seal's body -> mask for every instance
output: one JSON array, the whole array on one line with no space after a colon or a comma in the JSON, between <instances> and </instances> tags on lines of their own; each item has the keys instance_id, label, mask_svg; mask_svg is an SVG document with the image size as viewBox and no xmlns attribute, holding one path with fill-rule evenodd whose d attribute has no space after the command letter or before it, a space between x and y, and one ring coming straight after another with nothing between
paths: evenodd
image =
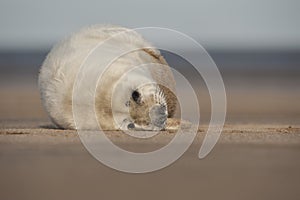
<instances>
[{"instance_id":1,"label":"seal's body","mask_svg":"<svg viewBox=\"0 0 300 200\"><path fill-rule=\"evenodd\" d=\"M80 68L94 49L102 42L109 40L112 41L107 52L112 52L116 49L125 47L133 50L113 60L109 66L97 66L105 69L103 74L97 85L95 96L89 96L89 98L95 98L95 108L98 124L90 119L94 112L84 109L86 104L85 98L82 98L77 106L81 107L82 112L80 115L84 124L81 129L97 129L99 123L102 129L108 130L127 129L152 130L159 130L164 128L166 123L167 118L173 116L176 108L175 83L172 73L167 63L158 50L154 48L137 33L129 29L117 26L104 25L96 25L82 30L54 46L48 55L40 70L39 81L39 86L43 103L51 119L58 127L66 129L76 129L72 110L74 106L72 101L74 84ZM82 93L89 95L89 87L86 83L87 87L82 87ZM152 63L150 66L143 65Z\"/></svg>"}]
</instances>

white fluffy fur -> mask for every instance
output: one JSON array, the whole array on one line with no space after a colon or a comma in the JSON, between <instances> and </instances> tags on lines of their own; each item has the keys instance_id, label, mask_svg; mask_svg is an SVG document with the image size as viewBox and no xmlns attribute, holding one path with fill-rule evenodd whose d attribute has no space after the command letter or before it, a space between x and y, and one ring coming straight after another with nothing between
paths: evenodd
<instances>
[{"instance_id":1,"label":"white fluffy fur","mask_svg":"<svg viewBox=\"0 0 300 200\"><path fill-rule=\"evenodd\" d=\"M72 91L76 75L80 67L84 60L93 48L101 42L115 34L129 30L123 27L107 25L97 25L83 29L55 45L45 60L40 70L39 81L39 86L43 103L53 122L59 127L67 129L75 129L72 111ZM151 49L151 55L141 51L132 54L118 60L110 66L112 72L117 73L108 77L109 73L105 75L107 80L114 79L122 74L122 70L125 70L126 66L135 66L145 62L166 63L159 61L160 53L156 49ZM140 35L135 32L130 32L130 34L124 34L124 37L118 38L116 44L121 46L126 45L134 49L146 46L150 47L151 45L143 39ZM125 98L128 98L128 90L139 85L132 85L132 81L137 83L144 79L151 79L151 71L145 77L146 71L142 70L140 75L135 75L138 80L131 79L131 81L124 85L125 89L119 91L120 96L113 99L120 102L119 109L124 111L124 104ZM107 117L105 111L101 112L97 119L104 121L104 129L118 129L121 127L112 122L111 118ZM85 129L96 129L99 124L89 120L93 112L91 111L85 111L81 113L84 122L86 122ZM105 105L108 97L99 97L101 106L106 106L111 104ZM104 86L109 90L115 86L109 84L116 84L117 80ZM163 74L160 79L167 75ZM112 102L117 105L119 102ZM89 91L88 87L85 91ZM81 103L84 107L84 102Z\"/></svg>"}]
</instances>

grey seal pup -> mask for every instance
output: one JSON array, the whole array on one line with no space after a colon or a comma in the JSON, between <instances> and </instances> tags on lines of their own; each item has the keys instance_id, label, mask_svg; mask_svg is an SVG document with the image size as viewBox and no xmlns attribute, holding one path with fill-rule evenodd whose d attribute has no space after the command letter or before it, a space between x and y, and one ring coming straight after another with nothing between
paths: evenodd
<instances>
[{"instance_id":1,"label":"grey seal pup","mask_svg":"<svg viewBox=\"0 0 300 200\"><path fill-rule=\"evenodd\" d=\"M42 102L51 119L57 127L65 129L78 129L74 121L72 106L73 89L77 74L82 64L93 49L102 42L111 38L112 44L107 51L110 52L123 47L136 49L117 58L108 66L97 66L100 67L107 67L98 83L95 95L95 105L95 112L91 111L85 109L85 98L82 99L78 106L82 107L80 115L81 119L84 123L80 129L93 130L97 130L99 124L103 130L161 130L165 128L167 119L174 116L177 104L175 92L175 81L171 70L168 64L159 51L155 48L140 35L135 31L123 27L111 25L95 25L83 29L58 43L52 49L47 56L41 67L38 81ZM96 112L97 123L89 119ZM81 92L86 94L89 90L88 86ZM150 63L149 67L144 64ZM120 34L117 38L113 36Z\"/></svg>"}]
</instances>

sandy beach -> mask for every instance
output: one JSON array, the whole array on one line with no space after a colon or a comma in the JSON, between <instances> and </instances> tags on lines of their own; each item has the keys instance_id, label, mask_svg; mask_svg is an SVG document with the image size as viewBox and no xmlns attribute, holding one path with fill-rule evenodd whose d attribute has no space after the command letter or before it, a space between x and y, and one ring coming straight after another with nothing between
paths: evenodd
<instances>
[{"instance_id":1,"label":"sandy beach","mask_svg":"<svg viewBox=\"0 0 300 200\"><path fill-rule=\"evenodd\" d=\"M218 143L213 150L206 158L199 160L197 156L204 134L205 127L201 127L196 139L192 145L184 155L172 165L156 172L144 174L129 174L116 171L105 166L92 157L82 145L75 131L65 131L48 128L44 122L36 121L29 123L32 128L2 128L0 132L0 143L1 199L97 199L101 198L108 199L194 199L198 198L213 199L297 199L299 195L300 139L300 128L269 124L261 125L252 124L244 125L229 125L225 127ZM120 147L133 151L149 151L159 148L172 138L174 134L165 132L149 141L139 141L123 135L119 132L109 132L108 137ZM11 122L12 127L23 127L24 125Z\"/></svg>"},{"instance_id":2,"label":"sandy beach","mask_svg":"<svg viewBox=\"0 0 300 200\"><path fill-rule=\"evenodd\" d=\"M42 107L36 84L36 75L31 75L29 79L21 80L16 76L3 78L1 84L0 115L0 199L7 199L144 199L296 199L300 196L300 172L300 105L299 78L270 78L225 76L224 80L227 92L228 110L225 127L217 144L211 153L206 158L199 160L197 155L207 128L210 116L209 112L210 102L205 88L199 88L198 94L201 98L201 121L198 133L195 140L186 153L178 160L170 166L155 172L143 174L127 174L109 168L99 162L89 154L80 141L76 131L61 130L57 129L52 125ZM119 132L107 132L107 137L120 147L136 152L146 152L162 147L174 137L174 133L163 132L149 140L134 139ZM12 84L15 80L19 80L18 84Z\"/></svg>"}]
</instances>

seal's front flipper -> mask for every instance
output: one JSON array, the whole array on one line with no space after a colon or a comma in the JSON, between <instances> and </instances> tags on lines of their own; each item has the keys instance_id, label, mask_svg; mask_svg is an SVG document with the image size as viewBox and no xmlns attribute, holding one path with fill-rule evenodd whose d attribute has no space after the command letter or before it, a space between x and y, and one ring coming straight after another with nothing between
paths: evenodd
<instances>
[{"instance_id":1,"label":"seal's front flipper","mask_svg":"<svg viewBox=\"0 0 300 200\"><path fill-rule=\"evenodd\" d=\"M193 124L191 122L184 120L182 120L178 118L168 118L167 121L165 130L170 131L176 131L180 128L187 128L192 126Z\"/></svg>"}]
</instances>

